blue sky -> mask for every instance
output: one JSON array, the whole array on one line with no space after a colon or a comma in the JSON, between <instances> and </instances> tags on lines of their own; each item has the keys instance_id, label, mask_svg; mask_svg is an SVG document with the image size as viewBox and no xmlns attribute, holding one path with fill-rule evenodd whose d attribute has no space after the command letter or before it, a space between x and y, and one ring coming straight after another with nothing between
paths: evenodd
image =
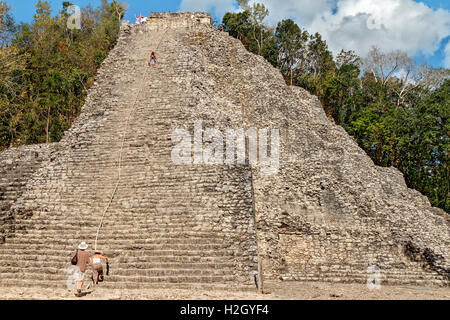
<instances>
[{"instance_id":1,"label":"blue sky","mask_svg":"<svg viewBox=\"0 0 450 320\"><path fill-rule=\"evenodd\" d=\"M445 66L446 56L448 64L450 56L450 0L383 0L399 2L404 5L398 10L407 11L410 6L412 12L429 9L424 7L416 7L417 3L421 3L430 8L436 13L438 9L441 14L430 15L430 12L425 13L424 17L429 17L429 26L425 25L422 27L423 31L409 28L393 27L387 35L366 36L363 29L359 34L345 37L344 33L350 34L353 29L345 29L344 25L339 30L329 30L323 25L313 22L321 20L316 18L317 13L313 12L308 16L303 12L307 13L314 9L324 10L318 7L317 3L329 3L333 1L325 0L261 0L274 12L273 17L274 22L293 14L292 12L297 12L296 21L301 26L313 31L319 31L329 43L331 48L335 51L348 45L347 49L352 49L363 55L368 49L368 40L372 44L377 45L386 51L392 49L404 49L418 61L425 61L436 67ZM235 0L131 0L127 1L130 5L126 19L134 22L134 13L141 13L146 16L153 11L157 12L164 11L178 11L182 9L203 9L212 12L216 19L220 21L223 13L235 5ZM13 15L17 22L31 22L37 0L6 0L7 4L11 7ZM342 8L336 9L338 1L334 0L335 5L332 9L334 25L347 21L346 17L339 17L336 11L340 12L349 11L348 4L361 7L371 2L383 5L381 0L340 0ZM94 7L99 6L100 0L72 0L70 1L82 7L90 4ZM54 11L60 8L63 0L49 0ZM405 20L412 26L423 23L423 18L419 17L417 22ZM391 42L397 41L397 47L392 47L386 39L392 34ZM412 30L410 34L406 33L408 29ZM327 26L333 24L326 21ZM298 4L298 11L294 7ZM439 30L428 31L434 28ZM442 12L449 14L443 16ZM436 22L442 20L440 25ZM368 9L370 14L374 13ZM384 27L383 22L379 23ZM309 5L314 8L310 9ZM343 5L347 4L347 8Z\"/></svg>"},{"instance_id":2,"label":"blue sky","mask_svg":"<svg viewBox=\"0 0 450 320\"><path fill-rule=\"evenodd\" d=\"M180 10L180 5L182 0L133 0L127 1L130 5L126 19L132 21L134 13L142 12L142 14L153 11L155 12L176 11ZM22 21L27 22L31 21L34 10L34 5L38 0L4 0L12 9L13 15L18 22ZM421 2L434 9L442 8L443 9L450 10L450 1L446 0L424 0L415 2ZM99 0L72 0L70 1L82 7L90 4L94 7L99 5L101 1ZM54 10L61 7L63 0L48 0L51 4ZM216 16L215 18L221 20L221 17Z\"/></svg>"},{"instance_id":3,"label":"blue sky","mask_svg":"<svg viewBox=\"0 0 450 320\"><path fill-rule=\"evenodd\" d=\"M181 0L134 0L130 1L127 1L130 5L126 18L128 20L133 21L134 13L142 12L143 15L148 14L152 11L158 12L169 11L175 11L179 10ZM19 21L30 22L34 13L34 5L38 0L6 0L6 3L12 8L12 12L16 20ZM81 7L91 4L95 8L102 2L99 0L71 0L69 1ZM63 0L48 0L54 11L62 7Z\"/></svg>"}]
</instances>

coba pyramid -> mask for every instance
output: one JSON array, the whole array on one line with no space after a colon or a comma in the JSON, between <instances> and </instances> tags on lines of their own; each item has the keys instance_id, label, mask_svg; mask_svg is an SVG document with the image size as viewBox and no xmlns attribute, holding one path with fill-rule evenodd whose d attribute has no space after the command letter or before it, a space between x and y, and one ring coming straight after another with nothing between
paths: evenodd
<instances>
[{"instance_id":1,"label":"coba pyramid","mask_svg":"<svg viewBox=\"0 0 450 320\"><path fill-rule=\"evenodd\" d=\"M204 13L163 13L150 15L147 25L131 25L123 23L118 43L101 66L79 118L60 143L46 145L26 146L0 153L0 286L64 286L67 279L66 270L78 244L84 240L93 248L98 230L98 248L111 259L111 275L103 285L116 288L195 287L254 288L260 266L266 279L349 282L366 282L371 266L379 268L383 283L402 284L450 285L450 252L449 217L444 211L432 207L426 197L407 187L401 173L397 169L377 167L344 130L327 119L318 99L300 88L287 86L280 72L261 57L249 53L240 42L210 25L210 17ZM177 164L173 162L173 132L182 129L193 134L200 121L203 130L210 128L223 133L230 129L279 129L279 165L275 174L266 174L261 163L209 164ZM153 50L158 58L156 67L147 66L149 55Z\"/></svg>"}]
</instances>

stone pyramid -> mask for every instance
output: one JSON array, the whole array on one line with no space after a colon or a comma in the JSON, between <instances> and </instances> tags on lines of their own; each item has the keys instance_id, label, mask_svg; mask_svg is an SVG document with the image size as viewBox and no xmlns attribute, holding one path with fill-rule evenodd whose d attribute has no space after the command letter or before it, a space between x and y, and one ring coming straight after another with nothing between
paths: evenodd
<instances>
[{"instance_id":1,"label":"stone pyramid","mask_svg":"<svg viewBox=\"0 0 450 320\"><path fill-rule=\"evenodd\" d=\"M300 88L287 86L280 73L261 57L249 53L239 41L209 25L210 17L204 13L164 13L150 15L147 25L122 25L119 41L102 65L78 119L61 142L49 145L27 146L0 153L0 286L65 286L68 276L65 272L78 244L84 240L93 248L98 230L98 248L110 257L111 275L102 286L118 288L189 287L255 288L259 264L266 279L349 282L365 282L376 269L383 283L449 286L449 217L444 211L432 207L426 197L407 187L401 173L397 169L377 167L344 130L327 119L317 98ZM202 145L210 143L205 133L211 128L224 135L229 130L266 130L280 132L276 173L266 174L263 162L225 163L173 163L174 133L180 129L194 137L192 158L204 159L195 148L195 130L200 124ZM153 50L159 59L156 67L147 67L148 57ZM276 151L271 144L268 153Z\"/></svg>"}]
</instances>

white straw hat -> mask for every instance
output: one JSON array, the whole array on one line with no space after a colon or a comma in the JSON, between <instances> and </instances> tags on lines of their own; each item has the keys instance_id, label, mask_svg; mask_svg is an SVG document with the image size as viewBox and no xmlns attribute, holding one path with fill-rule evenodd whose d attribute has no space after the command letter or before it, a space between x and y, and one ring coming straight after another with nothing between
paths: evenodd
<instances>
[{"instance_id":1,"label":"white straw hat","mask_svg":"<svg viewBox=\"0 0 450 320\"><path fill-rule=\"evenodd\" d=\"M83 241L78 247L80 250L85 250L88 248L88 244L87 246L86 242Z\"/></svg>"}]
</instances>

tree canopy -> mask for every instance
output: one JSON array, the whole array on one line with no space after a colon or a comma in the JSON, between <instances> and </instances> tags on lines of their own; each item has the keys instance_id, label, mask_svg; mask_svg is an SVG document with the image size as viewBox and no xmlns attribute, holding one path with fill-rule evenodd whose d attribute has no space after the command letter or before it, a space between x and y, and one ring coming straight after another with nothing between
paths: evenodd
<instances>
[{"instance_id":1,"label":"tree canopy","mask_svg":"<svg viewBox=\"0 0 450 320\"><path fill-rule=\"evenodd\" d=\"M0 1L0 63L2 67L0 74L0 149L25 144L49 142L57 142L62 138L64 131L68 129L79 114L89 88L98 68L116 42L124 9L123 4L113 1L102 0L101 4L96 10L89 6L81 9L81 29L70 29L67 25L71 3L64 0L62 10L53 16L49 1L37 1L32 23L16 25L5 2Z\"/></svg>"}]
</instances>

